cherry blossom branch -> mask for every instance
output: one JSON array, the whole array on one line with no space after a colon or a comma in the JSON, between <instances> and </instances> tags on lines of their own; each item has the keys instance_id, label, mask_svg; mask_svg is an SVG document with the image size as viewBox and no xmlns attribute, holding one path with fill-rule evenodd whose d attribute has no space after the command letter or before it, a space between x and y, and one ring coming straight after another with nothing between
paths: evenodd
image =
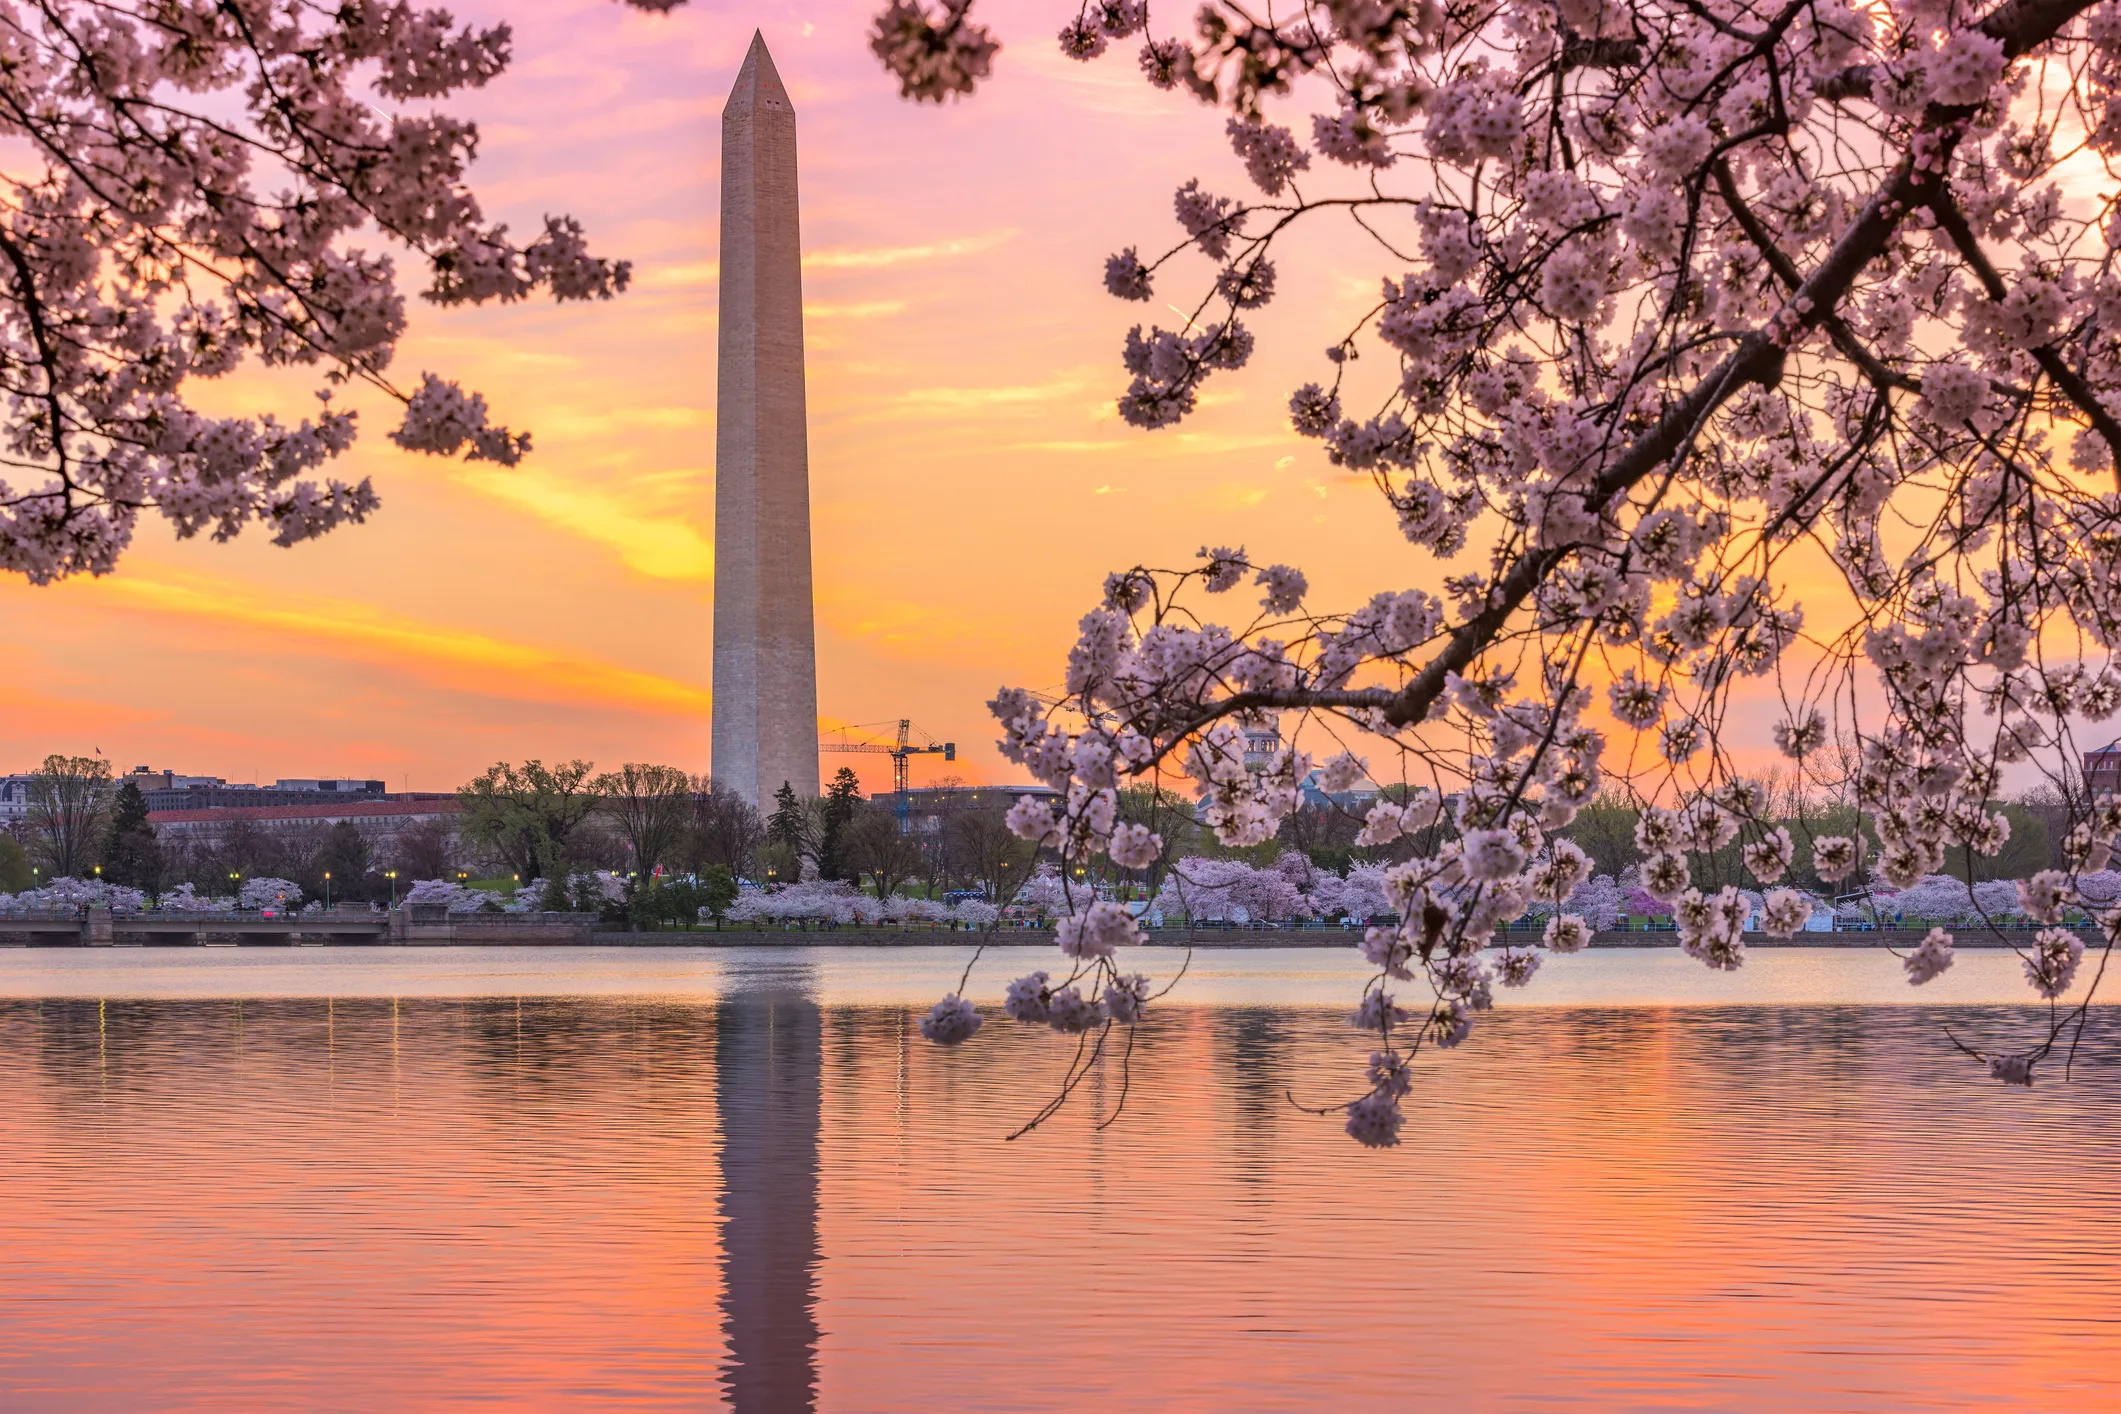
<instances>
[{"instance_id":1,"label":"cherry blossom branch","mask_svg":"<svg viewBox=\"0 0 2121 1414\"><path fill-rule=\"evenodd\" d=\"M2079 374L2068 366L2052 344L2042 344L2029 350L2035 361L2078 410L2084 414L2105 441L2113 458L2117 492L2121 490L2121 424ZM1982 286L1990 302L2001 304L2009 293L2001 277L1983 251L1948 189L1940 189L1929 199L1929 207Z\"/></svg>"},{"instance_id":2,"label":"cherry blossom branch","mask_svg":"<svg viewBox=\"0 0 2121 1414\"><path fill-rule=\"evenodd\" d=\"M1564 911L1589 865L1570 824L1610 781L1635 804L1642 887L1673 910L1680 947L1711 968L1742 966L1749 907L1787 937L1812 905L1784 880L1803 834L1817 880L1911 887L1960 854L1995 855L2008 835L1992 801L2006 765L2073 753L2070 720L2105 721L2121 707L2121 498L2093 496L2055 470L2038 415L2042 347L2098 401L2121 381L2121 270L2092 243L2121 244L2121 223L2054 185L2055 63L2087 131L2073 152L2121 153L2103 95L2121 90L2121 18L2081 3L2028 0L1955 25L1900 2L1854 12L1787 0L1643 0L1588 18L1446 0L1434 9L1354 12L1321 3L1266 17L1210 0L1191 40L1149 40L1144 75L1226 109L1233 152L1269 203L1232 202L1188 181L1173 206L1188 239L1148 267L1129 248L1106 267L1110 292L1136 301L1188 244L1218 272L1182 330L1130 333L1123 415L1147 429L1190 416L1204 379L1241 368L1253 345L1237 314L1269 300L1280 235L1336 197L1306 173L1319 156L1355 173L1345 211L1393 261L1380 302L1330 348L1331 379L1295 391L1290 422L1336 465L1370 476L1407 542L1442 562L1442 596L1390 588L1345 613L1308 608L1304 575L1219 546L1193 571L1114 574L1072 649L1060 704L1007 688L992 701L1004 751L1060 797L1019 800L1008 823L1069 868L1164 858L1163 839L1116 808L1120 784L1178 760L1199 791L1198 820L1226 848L1262 847L1296 816L1300 794L1399 778L1365 813L1355 846L1387 861L1382 906L1401 920L1362 935L1372 973L1353 1023L1376 1036L1367 1092L1342 1107L1362 1143L1397 1143L1407 1065L1425 1045L1461 1044L1491 995L1589 940L1586 918L1557 911L1535 948L1495 936L1532 901ZM1010 984L1007 1014L1067 1032L1139 1010L1106 961L1140 932L1125 910L1071 889L1060 948L1078 967L1057 992L1043 972ZM1835 824L1783 810L1741 772L1743 682L1771 675L1785 715L1770 734L1804 781L1822 746L1846 744ZM2121 809L2070 796L2065 864L2018 884L2020 911L2052 926L2121 839ZM1967 232L2019 244L2023 274L2006 293L1962 299L1943 230L1933 252L1903 233L1948 198ZM1825 629L1808 629L1785 556L1798 543L1820 547L1847 586ZM1063 52L1087 60L1147 23L1132 0L1094 0L1061 33ZM1344 412L1345 368L1367 328L1396 356L1398 377L1365 417ZM2083 941L2048 925L2018 947L2031 984L2050 1001L2070 988ZM1326 76L1343 106L1314 118L1311 144L1270 120L1270 103L1313 72ZM1984 1054L1995 1079L2024 1085L2070 1021L2054 1008L2046 1047ZM1900 958L1916 986L1951 966L1951 935L1939 929ZM1218 861L1172 867L1172 900L1190 916ZM1260 613L1218 615L1199 604L1256 574ZM2104 435L2075 440L2079 468L2112 456ZM1388 987L1417 981L1429 998L1409 1013ZM2075 623L2076 658L2047 656ZM1085 958L1105 993L1078 996ZM1485 561L1452 566L1481 535ZM1355 754L1382 747L1394 773Z\"/></svg>"}]
</instances>

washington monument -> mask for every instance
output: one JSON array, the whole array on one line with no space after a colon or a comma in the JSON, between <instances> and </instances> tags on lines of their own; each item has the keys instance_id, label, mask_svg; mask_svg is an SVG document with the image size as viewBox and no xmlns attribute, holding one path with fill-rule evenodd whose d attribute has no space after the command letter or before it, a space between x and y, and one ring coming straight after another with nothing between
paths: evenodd
<instances>
[{"instance_id":1,"label":"washington monument","mask_svg":"<svg viewBox=\"0 0 2121 1414\"><path fill-rule=\"evenodd\" d=\"M796 136L794 110L761 36L756 33L723 112L712 728L712 777L764 808L785 782L801 797L820 793L811 569Z\"/></svg>"}]
</instances>

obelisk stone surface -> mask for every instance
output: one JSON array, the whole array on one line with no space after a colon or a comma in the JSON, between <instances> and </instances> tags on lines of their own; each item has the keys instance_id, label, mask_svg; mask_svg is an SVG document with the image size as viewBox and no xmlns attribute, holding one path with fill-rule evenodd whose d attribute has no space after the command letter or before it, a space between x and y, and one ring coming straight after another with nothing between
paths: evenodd
<instances>
[{"instance_id":1,"label":"obelisk stone surface","mask_svg":"<svg viewBox=\"0 0 2121 1414\"><path fill-rule=\"evenodd\" d=\"M796 136L794 110L761 36L756 34L723 112L712 742L712 775L765 809L785 781L800 795L819 794L815 649L812 598Z\"/></svg>"}]
</instances>

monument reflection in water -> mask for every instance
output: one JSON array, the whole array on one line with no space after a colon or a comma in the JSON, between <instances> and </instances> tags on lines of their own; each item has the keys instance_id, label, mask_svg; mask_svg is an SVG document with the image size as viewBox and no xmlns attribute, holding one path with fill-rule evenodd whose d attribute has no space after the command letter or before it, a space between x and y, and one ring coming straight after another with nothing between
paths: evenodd
<instances>
[{"instance_id":1,"label":"monument reflection in water","mask_svg":"<svg viewBox=\"0 0 2121 1414\"><path fill-rule=\"evenodd\" d=\"M790 1410L814 1408L817 1338L814 1281L819 1258L818 1209L822 1023L819 1007L806 987L785 987L733 996L718 1008L717 1087L722 1132L723 1298L728 1355L723 1382L738 1409Z\"/></svg>"},{"instance_id":2,"label":"monument reflection in water","mask_svg":"<svg viewBox=\"0 0 2121 1414\"><path fill-rule=\"evenodd\" d=\"M1464 1410L2116 1409L2121 1398L2121 1211L2107 1196L2121 1160L2121 1062L2111 1009L2093 1027L2070 1082L2004 1092L1952 1054L1940 1026L1996 1038L2034 1018L1998 1007L1557 1007L1491 1016L1471 1048L1424 1060L1404 1149L1373 1155L1286 1099L1329 1100L1362 1046L1336 1011L1268 1005L1163 1006L1139 1034L1125 1116L1096 1131L1119 1097L1116 1076L1086 1084L1076 1109L1015 1144L1001 1139L1049 1091L1073 1040L997 1022L954 1052L921 1042L910 1006L842 1003L852 959L731 966L719 997L0 1001L0 1410L557 1410L1315 1409L1400 1410L1441 1395ZM321 964L335 985L376 963Z\"/></svg>"}]
</instances>

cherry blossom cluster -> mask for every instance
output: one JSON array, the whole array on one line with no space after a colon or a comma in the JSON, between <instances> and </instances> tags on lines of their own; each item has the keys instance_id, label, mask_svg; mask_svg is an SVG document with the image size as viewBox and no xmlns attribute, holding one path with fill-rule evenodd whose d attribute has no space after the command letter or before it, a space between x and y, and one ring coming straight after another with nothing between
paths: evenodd
<instances>
[{"instance_id":1,"label":"cherry blossom cluster","mask_svg":"<svg viewBox=\"0 0 2121 1414\"><path fill-rule=\"evenodd\" d=\"M1824 880L1905 887L1997 855L2010 829L1995 803L2011 772L2048 775L2068 803L2064 869L2024 882L2016 907L2050 929L2022 951L2034 991L2057 1005L2044 1043L1982 1056L1998 1078L2021 1084L2089 1003L2059 1004L2077 975L2066 919L2121 920L2080 886L2112 853L2121 818L2074 770L2121 710L2121 211L2108 196L2121 150L2121 5L2112 0L1635 0L1603 7L1570 0L1303 0L1267 15L1216 0L1170 16L1133 4L1083 7L1060 33L1061 52L1085 63L1137 41L1144 78L1215 108L1231 143L1230 187L1211 172L1177 186L1169 243L1133 245L1107 260L1105 288L1125 303L1156 303L1185 281L1178 326L1137 325L1123 338L1121 416L1151 430L1194 415L1205 384L1246 367L1256 312L1306 276L1293 233L1323 220L1350 220L1377 243L1377 296L1352 325L1330 329L1322 374L1290 395L1290 422L1330 463L1370 479L1415 561L1365 603L1317 606L1300 571L1216 547L1189 566L1116 572L1079 628L1060 702L1005 690L993 702L1005 753L1063 796L1060 809L1026 801L1011 824L1068 859L1150 857L1153 828L1117 818L1120 782L1185 777L1223 843L1270 840L1315 766L1395 785L1364 822L1362 844L1404 852L1383 883L1402 922L1363 941L1376 971L1357 1020L1381 1045L1348 1127L1364 1143L1395 1141L1406 1062L1422 1044L1460 1044L1493 991L1529 978L1538 952L1488 949L1497 921L1582 885L1565 831L1601 788L1641 803L1642 888L1671 909L1686 953L1717 970L1742 966L1746 920L1787 937L1812 908L1785 880L1801 849ZM1725 724L1736 702L1779 704L1772 742L1800 774L1842 782L1861 824L1795 828L1770 818ZM1917 984L1949 967L1951 937L1934 936L1906 958ZM1556 911L1548 950L1581 946L1591 921Z\"/></svg>"},{"instance_id":2,"label":"cherry blossom cluster","mask_svg":"<svg viewBox=\"0 0 2121 1414\"><path fill-rule=\"evenodd\" d=\"M103 907L124 912L137 912L147 907L147 897L142 890L104 882L101 878L81 879L62 877L42 886L11 895L0 893L0 914L74 913L85 907Z\"/></svg>"},{"instance_id":3,"label":"cherry blossom cluster","mask_svg":"<svg viewBox=\"0 0 2121 1414\"><path fill-rule=\"evenodd\" d=\"M871 37L871 49L900 80L902 96L918 101L939 102L971 93L977 83L987 77L999 45L985 28L967 20L972 0L943 0L933 15L917 0L893 0L877 17Z\"/></svg>"},{"instance_id":4,"label":"cherry blossom cluster","mask_svg":"<svg viewBox=\"0 0 2121 1414\"><path fill-rule=\"evenodd\" d=\"M63 877L37 888L12 895L0 894L0 914L26 914L76 911L85 907L103 907L126 913L149 911L195 913L226 913L238 910L291 912L303 908L304 894L298 883L261 875L244 880L236 898L199 896L188 882L152 898L140 889L105 882L99 878L80 879Z\"/></svg>"},{"instance_id":5,"label":"cherry blossom cluster","mask_svg":"<svg viewBox=\"0 0 2121 1414\"><path fill-rule=\"evenodd\" d=\"M509 62L510 29L459 26L447 11L371 0L320 7L283 0L43 0L0 12L0 132L15 145L0 216L0 372L8 407L0 471L0 566L40 583L114 568L145 512L161 514L180 536L227 538L260 523L284 546L366 518L379 504L372 485L313 475L353 443L356 417L330 401L342 384L369 384L406 404L399 446L514 464L529 438L489 423L484 400L431 373L408 392L389 373L408 316L396 269L406 259L424 272L423 298L442 305L519 300L541 290L560 300L607 299L627 286L628 265L591 255L577 222L552 216L526 241L486 218L464 179L479 139L474 125L433 110L433 101L490 82ZM322 404L311 418L208 417L187 402L188 380L222 376L244 360L318 371Z\"/></svg>"},{"instance_id":6,"label":"cherry blossom cluster","mask_svg":"<svg viewBox=\"0 0 2121 1414\"><path fill-rule=\"evenodd\" d=\"M839 880L810 880L768 890L746 890L724 913L725 920L738 923L961 926L975 929L990 926L999 916L999 908L980 900L966 900L951 906L935 900L897 896L881 899L863 893L847 882Z\"/></svg>"}]
</instances>

